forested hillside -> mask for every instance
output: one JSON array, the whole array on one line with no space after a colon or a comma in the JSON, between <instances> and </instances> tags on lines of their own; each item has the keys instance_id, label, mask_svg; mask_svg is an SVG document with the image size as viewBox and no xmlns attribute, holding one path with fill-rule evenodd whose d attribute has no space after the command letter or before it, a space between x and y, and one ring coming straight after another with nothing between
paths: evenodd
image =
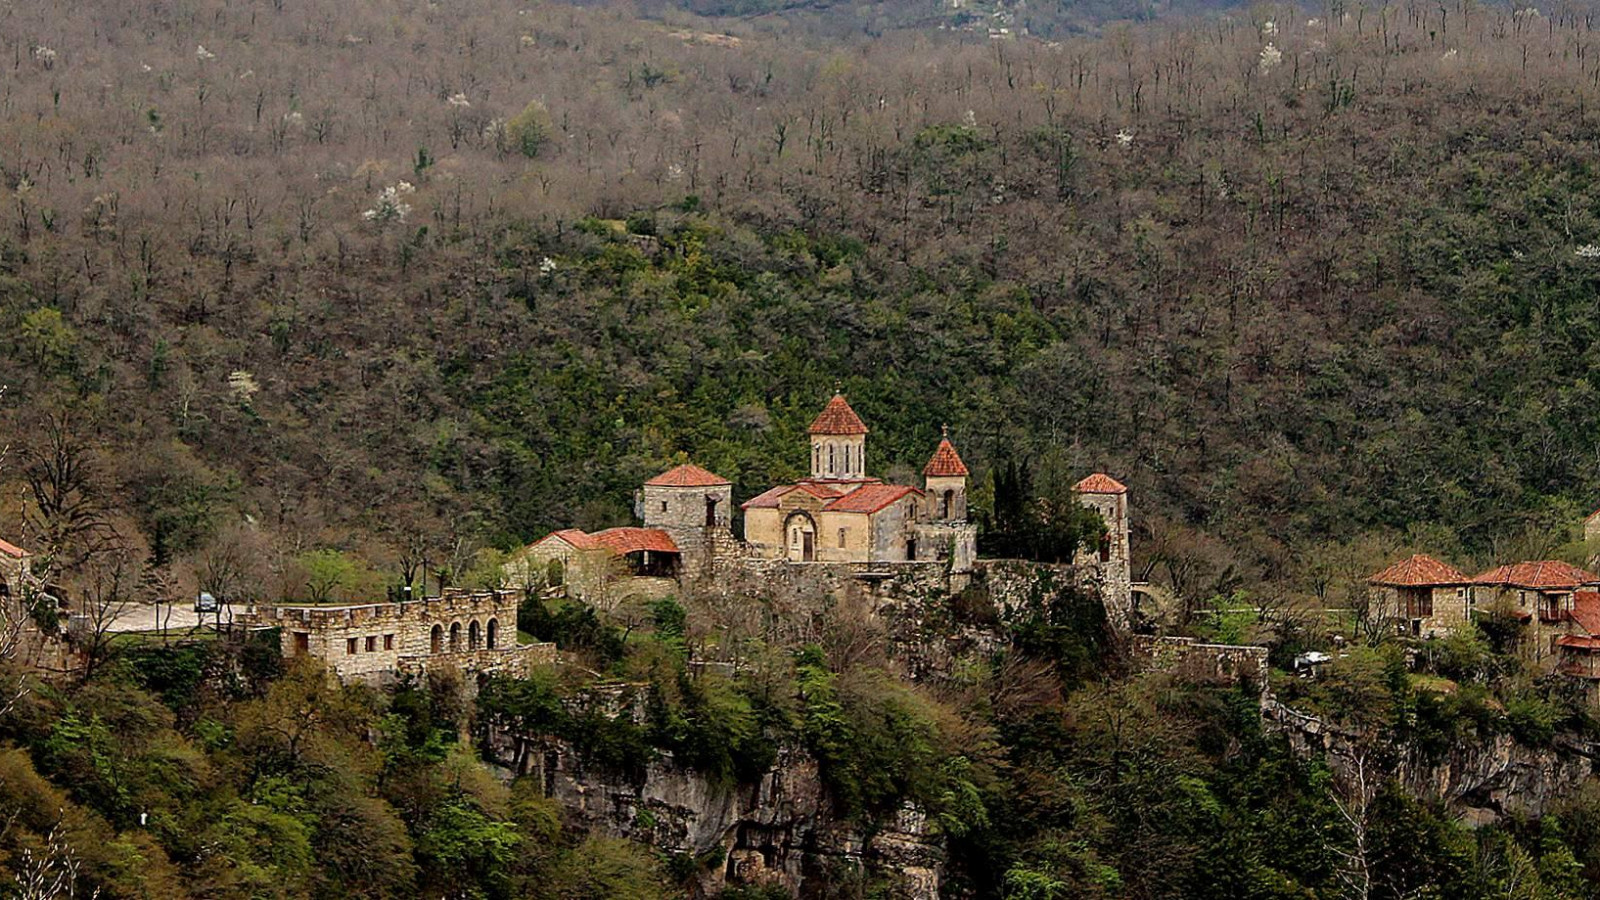
<instances>
[{"instance_id":1,"label":"forested hillside","mask_svg":"<svg viewBox=\"0 0 1600 900\"><path fill-rule=\"evenodd\" d=\"M81 455L88 508L184 583L219 544L249 542L247 595L295 594L308 552L334 548L375 572L362 589L395 582L420 552L464 570L478 547L518 545L556 526L623 524L634 485L684 455L735 480L739 500L801 467L800 433L838 380L871 427L869 466L909 478L946 423L977 477L980 512L997 465L1027 464L1036 494L1058 493L1093 466L1133 487L1138 553L1184 593L1315 591L1326 559L1365 558L1411 543L1466 563L1573 523L1600 499L1593 344L1599 321L1597 60L1586 18L1465 5L1353 9L1309 18L1286 6L1196 25L1158 25L1060 44L909 32L862 44L641 22L616 11L490 1L108 3L77 1L1 9L0 164L6 194L0 250L9 499L51 446ZM6 500L4 532L19 543L45 540L25 502Z\"/></svg>"}]
</instances>

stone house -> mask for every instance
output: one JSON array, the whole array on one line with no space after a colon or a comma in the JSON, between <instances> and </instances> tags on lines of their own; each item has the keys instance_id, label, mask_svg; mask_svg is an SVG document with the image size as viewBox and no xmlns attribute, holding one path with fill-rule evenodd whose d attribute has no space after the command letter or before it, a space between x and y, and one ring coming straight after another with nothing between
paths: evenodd
<instances>
[{"instance_id":1,"label":"stone house","mask_svg":"<svg viewBox=\"0 0 1600 900\"><path fill-rule=\"evenodd\" d=\"M640 582L676 580L682 572L682 552L668 531L658 528L620 527L591 533L570 529L554 532L517 552L503 567L508 580L515 587L563 587L568 596L597 603L619 583L627 583L631 593L649 586Z\"/></svg>"},{"instance_id":2,"label":"stone house","mask_svg":"<svg viewBox=\"0 0 1600 900\"><path fill-rule=\"evenodd\" d=\"M1563 561L1547 560L1498 566L1471 579L1469 603L1472 608L1491 611L1514 618L1525 625L1521 644L1524 655L1533 663L1547 669L1555 666L1559 651L1558 640L1574 631L1574 613L1578 594L1600 586L1600 576Z\"/></svg>"},{"instance_id":3,"label":"stone house","mask_svg":"<svg viewBox=\"0 0 1600 900\"><path fill-rule=\"evenodd\" d=\"M1600 699L1600 591L1582 590L1575 593L1570 633L1557 638L1558 670L1563 674L1583 680L1591 703Z\"/></svg>"},{"instance_id":4,"label":"stone house","mask_svg":"<svg viewBox=\"0 0 1600 900\"><path fill-rule=\"evenodd\" d=\"M1376 607L1393 616L1400 634L1426 638L1443 637L1470 621L1470 579L1451 566L1425 554L1415 554L1370 576L1368 582Z\"/></svg>"},{"instance_id":5,"label":"stone house","mask_svg":"<svg viewBox=\"0 0 1600 900\"><path fill-rule=\"evenodd\" d=\"M733 508L733 485L728 480L690 462L669 470L645 482L636 497L636 514L646 527L664 532L678 550L682 576L690 577L708 574L723 551L736 544L731 527Z\"/></svg>"},{"instance_id":6,"label":"stone house","mask_svg":"<svg viewBox=\"0 0 1600 900\"><path fill-rule=\"evenodd\" d=\"M257 605L248 607L237 621L251 628L279 628L282 654L285 658L310 657L318 659L343 680L385 681L403 674L420 674L445 666L473 673L520 673L535 663L554 660L552 645L519 645L516 624L520 592L447 592L441 597L359 605Z\"/></svg>"}]
</instances>

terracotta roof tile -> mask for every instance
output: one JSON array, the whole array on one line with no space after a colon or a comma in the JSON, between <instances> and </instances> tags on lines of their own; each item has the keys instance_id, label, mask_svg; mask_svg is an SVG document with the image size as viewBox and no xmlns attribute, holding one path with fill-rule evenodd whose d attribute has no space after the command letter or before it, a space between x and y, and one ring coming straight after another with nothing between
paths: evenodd
<instances>
[{"instance_id":1,"label":"terracotta roof tile","mask_svg":"<svg viewBox=\"0 0 1600 900\"><path fill-rule=\"evenodd\" d=\"M922 494L916 488L900 485L879 484L863 486L827 504L824 509L830 512L842 512L871 514L883 509L902 498L911 494Z\"/></svg>"},{"instance_id":2,"label":"terracotta roof tile","mask_svg":"<svg viewBox=\"0 0 1600 900\"><path fill-rule=\"evenodd\" d=\"M1571 613L1571 620L1591 636L1600 636L1600 592L1594 591L1576 591L1574 597L1574 607Z\"/></svg>"},{"instance_id":3,"label":"terracotta roof tile","mask_svg":"<svg viewBox=\"0 0 1600 900\"><path fill-rule=\"evenodd\" d=\"M687 463L669 470L645 482L648 486L699 487L730 485L730 481L692 463Z\"/></svg>"},{"instance_id":4,"label":"terracotta roof tile","mask_svg":"<svg viewBox=\"0 0 1600 900\"><path fill-rule=\"evenodd\" d=\"M670 536L664 530L634 527L618 527L597 532L588 536L597 544L611 550L619 555L625 555L634 552L647 551L679 554L679 549Z\"/></svg>"},{"instance_id":5,"label":"terracotta roof tile","mask_svg":"<svg viewBox=\"0 0 1600 900\"><path fill-rule=\"evenodd\" d=\"M815 435L864 435L868 433L866 426L841 394L835 394L822 411L809 427L809 433Z\"/></svg>"},{"instance_id":6,"label":"terracotta roof tile","mask_svg":"<svg viewBox=\"0 0 1600 900\"><path fill-rule=\"evenodd\" d=\"M529 546L535 547L554 539L560 539L576 549L583 550L590 550L599 549L600 545L594 542L593 537L579 529L564 529L553 532Z\"/></svg>"},{"instance_id":7,"label":"terracotta roof tile","mask_svg":"<svg viewBox=\"0 0 1600 900\"><path fill-rule=\"evenodd\" d=\"M1596 637L1573 635L1559 637L1556 644L1561 647L1592 651L1600 649L1600 637Z\"/></svg>"},{"instance_id":8,"label":"terracotta roof tile","mask_svg":"<svg viewBox=\"0 0 1600 900\"><path fill-rule=\"evenodd\" d=\"M947 437L941 440L934 453L924 468L923 475L930 477L966 477L970 472Z\"/></svg>"},{"instance_id":9,"label":"terracotta roof tile","mask_svg":"<svg viewBox=\"0 0 1600 900\"><path fill-rule=\"evenodd\" d=\"M775 486L741 504L741 509L777 508L781 497L796 486L784 484Z\"/></svg>"},{"instance_id":10,"label":"terracotta roof tile","mask_svg":"<svg viewBox=\"0 0 1600 900\"><path fill-rule=\"evenodd\" d=\"M1104 473L1094 473L1084 478L1074 486L1074 490L1081 493L1118 494L1127 492L1126 486Z\"/></svg>"},{"instance_id":11,"label":"terracotta roof tile","mask_svg":"<svg viewBox=\"0 0 1600 900\"><path fill-rule=\"evenodd\" d=\"M1600 576L1563 561L1547 560L1499 566L1478 575L1470 581L1474 584L1510 586L1531 589L1561 589L1570 590L1584 585L1600 584Z\"/></svg>"},{"instance_id":12,"label":"terracotta roof tile","mask_svg":"<svg viewBox=\"0 0 1600 900\"><path fill-rule=\"evenodd\" d=\"M1375 585L1406 587L1454 585L1466 584L1469 580L1464 574L1447 564L1424 554L1417 554L1398 562L1371 576L1368 582Z\"/></svg>"},{"instance_id":13,"label":"terracotta roof tile","mask_svg":"<svg viewBox=\"0 0 1600 900\"><path fill-rule=\"evenodd\" d=\"M32 555L31 552L0 538L0 554L18 559Z\"/></svg>"}]
</instances>

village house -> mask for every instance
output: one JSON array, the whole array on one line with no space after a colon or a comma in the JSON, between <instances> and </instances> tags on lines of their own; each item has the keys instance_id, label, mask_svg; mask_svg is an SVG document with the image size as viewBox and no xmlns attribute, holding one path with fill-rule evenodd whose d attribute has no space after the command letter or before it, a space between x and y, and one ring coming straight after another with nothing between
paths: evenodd
<instances>
[{"instance_id":1,"label":"village house","mask_svg":"<svg viewBox=\"0 0 1600 900\"><path fill-rule=\"evenodd\" d=\"M0 597L11 597L12 591L21 591L21 582L31 574L33 553L0 538Z\"/></svg>"},{"instance_id":2,"label":"village house","mask_svg":"<svg viewBox=\"0 0 1600 900\"><path fill-rule=\"evenodd\" d=\"M517 637L517 614L520 592L446 592L443 596L384 603L345 605L265 604L248 607L237 621L251 629L278 628L282 653L285 658L308 657L318 659L343 680L383 682L405 674L419 675L446 667L477 674L523 674L530 666L555 660L552 644L520 644Z\"/></svg>"},{"instance_id":3,"label":"village house","mask_svg":"<svg viewBox=\"0 0 1600 900\"><path fill-rule=\"evenodd\" d=\"M1371 576L1368 581L1376 609L1393 616L1401 634L1425 638L1444 637L1470 621L1470 579L1451 566L1425 554L1417 554L1398 562Z\"/></svg>"},{"instance_id":4,"label":"village house","mask_svg":"<svg viewBox=\"0 0 1600 900\"><path fill-rule=\"evenodd\" d=\"M1574 631L1574 613L1578 593L1600 586L1600 576L1558 559L1497 566L1471 579L1471 605L1477 609L1511 617L1523 623L1522 650L1529 660L1544 669L1554 668L1559 652L1558 640Z\"/></svg>"}]
</instances>

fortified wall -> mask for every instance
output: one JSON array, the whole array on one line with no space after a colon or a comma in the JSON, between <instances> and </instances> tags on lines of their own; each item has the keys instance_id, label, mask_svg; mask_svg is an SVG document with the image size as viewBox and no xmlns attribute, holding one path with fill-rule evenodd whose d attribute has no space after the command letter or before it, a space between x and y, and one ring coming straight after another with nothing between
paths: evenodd
<instances>
[{"instance_id":1,"label":"fortified wall","mask_svg":"<svg viewBox=\"0 0 1600 900\"><path fill-rule=\"evenodd\" d=\"M553 644L518 645L516 633L518 594L499 592L449 593L441 597L387 603L345 606L267 605L247 607L241 620L251 627L280 629L281 651L285 657L310 656L320 659L343 680L383 681L401 674L424 674L430 667L449 666L475 673L500 672L519 674L540 662L553 662L556 656Z\"/></svg>"}]
</instances>

